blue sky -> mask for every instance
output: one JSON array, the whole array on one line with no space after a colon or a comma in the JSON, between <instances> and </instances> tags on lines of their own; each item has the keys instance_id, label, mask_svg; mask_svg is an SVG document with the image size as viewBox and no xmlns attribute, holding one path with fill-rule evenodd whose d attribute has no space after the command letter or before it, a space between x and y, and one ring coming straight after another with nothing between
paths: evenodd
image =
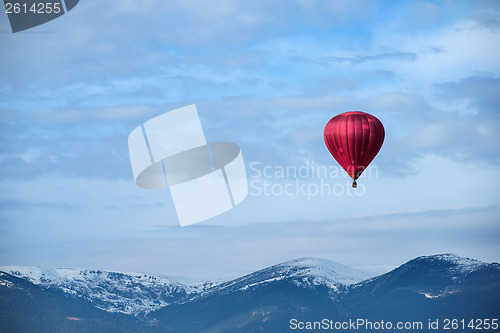
<instances>
[{"instance_id":1,"label":"blue sky","mask_svg":"<svg viewBox=\"0 0 500 333\"><path fill-rule=\"evenodd\" d=\"M226 0L207 5L206 1L110 1L82 0L71 12L44 25L12 35L5 13L0 16L0 127L0 265L31 265L137 271L204 278L237 275L297 257L316 256L381 273L417 256L447 252L488 261L500 261L499 179L500 143L500 4L496 1L236 1ZM134 185L128 154L127 136L135 127L158 114L195 103L208 141L231 141L241 146L251 187L249 197L237 208L193 227L179 228L169 191L145 190ZM348 110L361 110L376 115L386 127L385 143L373 164L375 172L361 177L356 195L323 142L322 131L329 118ZM331 177L258 176L264 169L277 171L281 168L312 168L322 166L339 174ZM264 182L273 187L337 184L337 193L264 194Z\"/></svg>"}]
</instances>

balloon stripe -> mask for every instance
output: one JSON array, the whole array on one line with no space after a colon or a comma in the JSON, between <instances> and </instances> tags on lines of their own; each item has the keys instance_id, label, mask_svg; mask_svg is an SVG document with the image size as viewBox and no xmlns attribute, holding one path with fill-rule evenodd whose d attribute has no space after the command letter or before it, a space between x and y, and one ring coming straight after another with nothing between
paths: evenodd
<instances>
[{"instance_id":1,"label":"balloon stripe","mask_svg":"<svg viewBox=\"0 0 500 333\"><path fill-rule=\"evenodd\" d=\"M368 121L366 117L359 116L361 117L359 117L361 124L362 130L362 134L361 138L362 144L360 149L360 153L361 157L359 162L361 166L365 166L366 164L365 162L367 158L368 154L367 147L369 143L369 139L370 129Z\"/></svg>"},{"instance_id":2,"label":"balloon stripe","mask_svg":"<svg viewBox=\"0 0 500 333\"><path fill-rule=\"evenodd\" d=\"M361 117L359 114L355 114L354 116L353 114L354 122L353 120L354 133L353 133L355 140L355 146L354 153L355 157L354 162L355 166L354 171L356 177L359 171L358 166L361 165L361 153L363 142L363 133Z\"/></svg>"},{"instance_id":3,"label":"balloon stripe","mask_svg":"<svg viewBox=\"0 0 500 333\"><path fill-rule=\"evenodd\" d=\"M363 165L367 166L371 161L373 158L373 153L374 147L376 143L376 137L375 133L377 133L377 128L376 123L372 118L369 122L367 118L367 120L369 123L370 137L369 135L366 157L363 162Z\"/></svg>"},{"instance_id":4,"label":"balloon stripe","mask_svg":"<svg viewBox=\"0 0 500 333\"><path fill-rule=\"evenodd\" d=\"M350 122L350 114L347 114L344 118L346 119L345 124L345 140L342 141L346 148L346 152L347 152L346 156L348 157L347 166L346 164L348 174L352 177L353 177L352 173L353 157L350 147L350 143L349 132L350 134L352 124Z\"/></svg>"}]
</instances>

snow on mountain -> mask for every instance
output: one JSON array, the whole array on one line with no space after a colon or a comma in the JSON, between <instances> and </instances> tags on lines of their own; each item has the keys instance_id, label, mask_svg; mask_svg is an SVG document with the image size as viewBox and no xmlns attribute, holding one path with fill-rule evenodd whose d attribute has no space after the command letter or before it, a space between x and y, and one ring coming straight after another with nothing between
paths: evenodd
<instances>
[{"instance_id":1,"label":"snow on mountain","mask_svg":"<svg viewBox=\"0 0 500 333\"><path fill-rule=\"evenodd\" d=\"M8 322L16 322L20 328L26 322L34 328L28 331L52 332L54 327L62 327L57 331L67 331L68 324L83 327L80 331L91 331L101 324L118 326L117 332L127 331L128 326L134 327L133 332L280 332L293 314L306 318L330 318L339 322L348 318L380 318L394 322L406 318L449 318L455 316L470 318L498 318L500 287L500 264L482 262L449 254L441 254L416 258L385 274L370 278L371 275L324 259L304 258L285 262L230 281L217 284L187 283L174 279L146 274L67 269L46 269L35 267L0 267L0 287L2 299L0 312ZM138 318L133 318L94 310L85 300L106 311L128 313ZM40 318L48 321L50 329L40 330ZM81 303L64 297L61 291L81 299ZM34 282L45 291L8 274ZM29 316L22 315L26 311L32 311ZM74 320L79 323L68 323Z\"/></svg>"},{"instance_id":2,"label":"snow on mountain","mask_svg":"<svg viewBox=\"0 0 500 333\"><path fill-rule=\"evenodd\" d=\"M300 259L293 260L274 266L274 267L279 269L280 267L282 272L290 272L296 276L304 278L303 282L307 285L318 285L323 284L332 288L336 285L341 284L348 285L363 281L375 275L372 273L352 268L329 260L317 258L302 258Z\"/></svg>"},{"instance_id":3,"label":"snow on mountain","mask_svg":"<svg viewBox=\"0 0 500 333\"><path fill-rule=\"evenodd\" d=\"M352 292L356 289L372 285L375 280L377 289L384 284L392 285L400 280L406 283L412 279L418 284L415 288L428 297L434 297L441 294L443 289L451 283L459 283L464 276L490 265L473 259L459 257L452 254L441 254L439 255L418 257L388 273L375 277L370 273L348 267L329 260L314 258L303 258L289 261L269 267L227 282L189 282L171 278L138 273L109 272L97 270L81 270L64 268L16 267L10 266L0 267L0 271L22 278L42 287L60 290L67 294L92 302L96 307L111 312L119 312L141 317L146 315L150 312L174 303L191 301L198 298L216 294L228 294L232 292L249 291L279 281L286 281L302 288L328 288L332 296L345 292L346 288ZM423 282L435 285L432 289L421 285Z\"/></svg>"},{"instance_id":4,"label":"snow on mountain","mask_svg":"<svg viewBox=\"0 0 500 333\"><path fill-rule=\"evenodd\" d=\"M308 288L312 288L316 286L325 286L335 293L342 286L359 282L373 276L373 274L354 269L348 267L329 260L317 258L301 258L272 266L216 286L205 291L199 296L204 296L215 293L227 293L239 290L244 290L277 281L288 280L300 287Z\"/></svg>"},{"instance_id":5,"label":"snow on mountain","mask_svg":"<svg viewBox=\"0 0 500 333\"><path fill-rule=\"evenodd\" d=\"M449 265L449 272L455 275L464 275L469 274L481 268L489 265L489 264L478 260L459 256L452 254L446 253L448 254L441 254L429 256L422 256L415 259L413 261L417 262L419 261L436 262Z\"/></svg>"},{"instance_id":6,"label":"snow on mountain","mask_svg":"<svg viewBox=\"0 0 500 333\"><path fill-rule=\"evenodd\" d=\"M109 272L97 270L81 270L65 268L51 268L12 266L0 267L0 270L46 288L56 288L68 294L85 299L95 304L98 308L111 312L119 312L139 316L143 316L150 312L180 300L195 297L209 293L222 293L234 290L244 290L260 285L284 279L288 279L298 286L303 287L325 286L335 292L340 286L355 283L372 276L368 273L350 268L332 261L316 258L303 258L282 263L256 272L228 282L208 282L202 283L181 281L169 278L138 273Z\"/></svg>"},{"instance_id":7,"label":"snow on mountain","mask_svg":"<svg viewBox=\"0 0 500 333\"><path fill-rule=\"evenodd\" d=\"M434 299L450 295L464 290L465 286L472 288L473 282L479 278L472 273L480 273L485 270L492 274L500 267L495 263L491 264L477 260L458 256L453 254L442 254L418 257L385 274L361 282L350 286L350 292L356 289L364 290L365 293L371 293L378 289L383 290L385 286L392 286L403 283L407 289L411 289L423 295L427 298ZM368 286L375 288L374 291L369 292L364 289Z\"/></svg>"},{"instance_id":8,"label":"snow on mountain","mask_svg":"<svg viewBox=\"0 0 500 333\"><path fill-rule=\"evenodd\" d=\"M81 270L65 268L53 268L5 266L0 267L0 271L25 279L34 284L47 288L55 288L73 296L85 299L95 304L98 308L111 312L119 312L137 316L141 316L172 303L182 298L202 291L212 286L212 283L190 283L182 282L166 277L162 277L139 273L108 272L97 270Z\"/></svg>"}]
</instances>

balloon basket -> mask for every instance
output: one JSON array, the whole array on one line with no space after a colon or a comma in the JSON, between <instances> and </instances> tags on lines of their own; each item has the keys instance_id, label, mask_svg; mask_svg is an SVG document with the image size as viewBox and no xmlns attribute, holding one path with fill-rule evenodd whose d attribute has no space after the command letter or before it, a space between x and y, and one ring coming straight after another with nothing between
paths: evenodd
<instances>
[{"instance_id":1,"label":"balloon basket","mask_svg":"<svg viewBox=\"0 0 500 333\"><path fill-rule=\"evenodd\" d=\"M352 188L357 188L357 185L356 181L353 181L352 186Z\"/></svg>"}]
</instances>

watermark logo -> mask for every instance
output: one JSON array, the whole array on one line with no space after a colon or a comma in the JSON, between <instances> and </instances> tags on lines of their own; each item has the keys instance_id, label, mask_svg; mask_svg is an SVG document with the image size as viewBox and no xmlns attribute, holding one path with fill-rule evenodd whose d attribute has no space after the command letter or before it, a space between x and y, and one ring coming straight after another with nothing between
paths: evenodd
<instances>
[{"instance_id":1,"label":"watermark logo","mask_svg":"<svg viewBox=\"0 0 500 333\"><path fill-rule=\"evenodd\" d=\"M254 162L250 163L249 188L249 195L254 196L263 196L267 197L272 196L288 196L286 197L299 196L304 197L309 200L315 197L326 196L361 196L365 194L366 190L364 184L359 184L357 189L353 189L351 185L352 180L342 168L334 166L319 165L312 161L307 160L301 165L264 165L259 162ZM365 169L363 174L364 178L378 178L378 168L375 166L370 166Z\"/></svg>"},{"instance_id":2,"label":"watermark logo","mask_svg":"<svg viewBox=\"0 0 500 333\"><path fill-rule=\"evenodd\" d=\"M72 9L78 4L79 0L4 0L5 11L8 16L12 31L15 33L21 31L26 30L53 20L63 15Z\"/></svg>"},{"instance_id":3,"label":"watermark logo","mask_svg":"<svg viewBox=\"0 0 500 333\"><path fill-rule=\"evenodd\" d=\"M181 227L196 223L218 215L229 210L243 201L248 193L248 187L243 157L239 146L229 142L215 142L207 143L195 105L190 105L160 115L147 121L133 130L129 136L128 141L130 160L135 181L138 186L149 189L164 189L169 188L171 193Z\"/></svg>"}]
</instances>

